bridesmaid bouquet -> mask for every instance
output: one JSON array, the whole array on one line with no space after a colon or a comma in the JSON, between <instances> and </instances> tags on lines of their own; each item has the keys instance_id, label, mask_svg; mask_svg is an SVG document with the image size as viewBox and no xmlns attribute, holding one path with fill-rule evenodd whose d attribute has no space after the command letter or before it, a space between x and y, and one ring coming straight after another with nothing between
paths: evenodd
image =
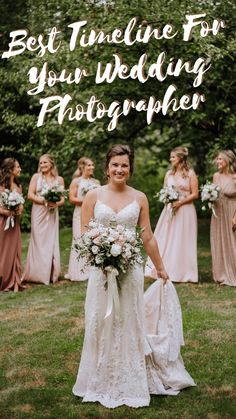
<instances>
[{"instance_id":1,"label":"bridesmaid bouquet","mask_svg":"<svg viewBox=\"0 0 236 419\"><path fill-rule=\"evenodd\" d=\"M94 183L90 182L92 183L88 183L88 184L81 187L81 192L82 196L85 196L89 191L99 187L100 185L97 184L93 182Z\"/></svg>"},{"instance_id":2,"label":"bridesmaid bouquet","mask_svg":"<svg viewBox=\"0 0 236 419\"><path fill-rule=\"evenodd\" d=\"M75 250L79 253L79 257L84 257L87 263L91 266L96 267L101 269L105 275L105 280L104 285L106 290L108 290L108 297L107 308L105 318L111 314L114 300L115 312L119 313L119 297L118 288L121 289L121 285L120 274L126 273L128 269L136 263L141 264L143 263L142 251L142 241L140 235L142 229L137 227L133 230L125 228L123 225L112 223L107 227L93 220L91 220L88 225L88 229L78 240L74 246Z\"/></svg>"},{"instance_id":3,"label":"bridesmaid bouquet","mask_svg":"<svg viewBox=\"0 0 236 419\"><path fill-rule=\"evenodd\" d=\"M58 183L55 183L53 186L49 187L48 185L44 184L42 189L41 192L41 196L48 202L52 202L54 203L59 202L62 196L67 197L68 191L65 190L63 186Z\"/></svg>"},{"instance_id":4,"label":"bridesmaid bouquet","mask_svg":"<svg viewBox=\"0 0 236 419\"><path fill-rule=\"evenodd\" d=\"M24 204L25 201L22 195L16 191L15 190L11 191L7 189L5 191L1 193L0 198L0 204L10 211L14 211L18 208L20 204ZM4 231L15 225L14 215L12 215L7 218L6 223L4 230Z\"/></svg>"},{"instance_id":5,"label":"bridesmaid bouquet","mask_svg":"<svg viewBox=\"0 0 236 419\"><path fill-rule=\"evenodd\" d=\"M154 196L160 199L158 200L166 205L167 205L179 200L180 195L178 190L173 186L167 186L159 190L161 191ZM171 208L171 214L174 215L174 211L172 207Z\"/></svg>"},{"instance_id":6,"label":"bridesmaid bouquet","mask_svg":"<svg viewBox=\"0 0 236 419\"><path fill-rule=\"evenodd\" d=\"M201 185L200 189L201 191L201 200L202 202L206 202L208 207L212 212L215 217L216 217L216 215L214 207L214 202L218 200L219 198L220 191L220 187L217 185L208 181L205 183L207 184ZM204 212L207 209L205 205L204 204L201 208Z\"/></svg>"}]
</instances>

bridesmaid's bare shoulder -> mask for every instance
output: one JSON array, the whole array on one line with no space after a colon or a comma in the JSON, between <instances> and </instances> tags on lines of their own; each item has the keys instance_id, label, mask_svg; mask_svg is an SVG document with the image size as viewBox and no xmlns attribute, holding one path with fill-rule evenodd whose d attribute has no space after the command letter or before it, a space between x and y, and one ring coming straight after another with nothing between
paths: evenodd
<instances>
[{"instance_id":1,"label":"bridesmaid's bare shoulder","mask_svg":"<svg viewBox=\"0 0 236 419\"><path fill-rule=\"evenodd\" d=\"M219 172L215 172L213 175L213 182L215 182L219 181L220 177L220 173Z\"/></svg>"},{"instance_id":2,"label":"bridesmaid's bare shoulder","mask_svg":"<svg viewBox=\"0 0 236 419\"><path fill-rule=\"evenodd\" d=\"M191 178L195 177L196 179L197 175L194 169L192 168L190 168L188 173L190 178Z\"/></svg>"},{"instance_id":3,"label":"bridesmaid's bare shoulder","mask_svg":"<svg viewBox=\"0 0 236 419\"><path fill-rule=\"evenodd\" d=\"M63 177L59 176L58 175L57 179L60 184L64 184L64 180Z\"/></svg>"},{"instance_id":4,"label":"bridesmaid's bare shoulder","mask_svg":"<svg viewBox=\"0 0 236 419\"><path fill-rule=\"evenodd\" d=\"M36 184L38 180L41 176L41 173L34 173L31 179L30 183L32 184Z\"/></svg>"},{"instance_id":5,"label":"bridesmaid's bare shoulder","mask_svg":"<svg viewBox=\"0 0 236 419\"><path fill-rule=\"evenodd\" d=\"M92 180L96 185L100 185L100 181L98 179L92 178Z\"/></svg>"},{"instance_id":6,"label":"bridesmaid's bare shoulder","mask_svg":"<svg viewBox=\"0 0 236 419\"><path fill-rule=\"evenodd\" d=\"M37 180L41 175L41 173L37 173L39 172L35 173L32 175L31 181L32 180Z\"/></svg>"}]
</instances>

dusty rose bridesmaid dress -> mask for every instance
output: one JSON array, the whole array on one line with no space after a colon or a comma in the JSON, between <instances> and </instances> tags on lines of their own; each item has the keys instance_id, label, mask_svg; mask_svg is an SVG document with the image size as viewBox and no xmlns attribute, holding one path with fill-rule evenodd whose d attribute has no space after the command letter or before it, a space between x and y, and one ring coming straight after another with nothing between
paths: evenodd
<instances>
[{"instance_id":1,"label":"dusty rose bridesmaid dress","mask_svg":"<svg viewBox=\"0 0 236 419\"><path fill-rule=\"evenodd\" d=\"M16 281L19 285L21 276L21 242L20 221L20 217L15 215L15 222L14 226L4 231L5 226L7 218L6 216L0 215L0 280L0 291L7 291L13 289ZM16 188L17 192L22 193L21 188ZM0 192L4 191L4 187L0 187Z\"/></svg>"},{"instance_id":2,"label":"dusty rose bridesmaid dress","mask_svg":"<svg viewBox=\"0 0 236 419\"><path fill-rule=\"evenodd\" d=\"M193 203L185 204L178 209L175 215L171 215L170 205L165 206L161 214L154 232L164 264L166 270L172 282L198 282L197 249L197 219L195 207ZM167 179L167 186L175 186L181 194L180 199L190 195L190 177L184 178L174 176L170 173ZM151 277L157 279L157 274L155 269L149 257L145 267L145 276Z\"/></svg>"},{"instance_id":3,"label":"dusty rose bridesmaid dress","mask_svg":"<svg viewBox=\"0 0 236 419\"><path fill-rule=\"evenodd\" d=\"M212 262L213 280L224 285L236 286L236 231L233 232L232 227L232 218L236 211L236 188L232 176L228 175L228 176L218 173L215 176L214 182L220 186L221 190L219 199L215 204L215 209L216 217L212 214L211 223L211 232L210 236L211 242Z\"/></svg>"},{"instance_id":4,"label":"dusty rose bridesmaid dress","mask_svg":"<svg viewBox=\"0 0 236 419\"><path fill-rule=\"evenodd\" d=\"M44 205L40 205L33 203L31 218L31 234L26 263L25 271L23 276L23 280L31 282L40 283L47 285L51 282L55 283L58 279L60 272L60 261L59 238L59 224L58 207L52 211L49 211ZM40 174L37 181L36 192L39 196L42 189L44 180Z\"/></svg>"}]
</instances>

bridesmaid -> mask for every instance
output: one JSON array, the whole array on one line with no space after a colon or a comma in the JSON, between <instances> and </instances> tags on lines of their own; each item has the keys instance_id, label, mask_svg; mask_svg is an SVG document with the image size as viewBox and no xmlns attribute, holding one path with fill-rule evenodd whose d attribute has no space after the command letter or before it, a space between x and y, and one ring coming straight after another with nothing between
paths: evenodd
<instances>
[{"instance_id":1,"label":"bridesmaid","mask_svg":"<svg viewBox=\"0 0 236 419\"><path fill-rule=\"evenodd\" d=\"M165 206L158 221L154 234L157 240L163 262L166 267L170 280L174 282L198 282L197 251L197 219L196 212L193 201L198 198L198 180L194 171L190 166L188 159L188 151L186 147L179 146L172 150L170 156L170 160L172 168L165 174L164 186L173 186L180 192L180 197L178 201L171 204L175 214L171 216L169 205ZM156 271L149 257L145 267L145 276L157 278Z\"/></svg>"},{"instance_id":2,"label":"bridesmaid","mask_svg":"<svg viewBox=\"0 0 236 419\"><path fill-rule=\"evenodd\" d=\"M212 214L211 223L211 232L210 236L211 242L212 264L213 276L214 281L223 285L236 286L236 156L234 152L230 150L224 150L219 152L215 160L218 170L213 177L213 182L221 187L219 200L215 204L216 217Z\"/></svg>"},{"instance_id":3,"label":"bridesmaid","mask_svg":"<svg viewBox=\"0 0 236 419\"><path fill-rule=\"evenodd\" d=\"M21 247L20 216L23 210L23 205L21 204L16 211L10 211L2 206L0 204L0 247L1 251L0 264L0 291L8 291L13 290L16 292L24 288L21 284L20 278L21 276ZM21 170L19 163L15 158L7 158L3 160L0 169L0 194L7 189L12 191L15 190L22 195L22 189L18 177L20 176ZM5 229L6 221L9 216L14 216L14 227L10 226L6 231Z\"/></svg>"},{"instance_id":4,"label":"bridesmaid","mask_svg":"<svg viewBox=\"0 0 236 419\"><path fill-rule=\"evenodd\" d=\"M72 244L69 262L68 272L64 277L73 281L79 281L88 279L88 272L83 268L82 263L83 262L79 263L77 258L78 256L77 252L73 248L76 240L80 237L81 233L80 218L81 207L85 195L87 190L91 188L97 187L100 185L99 181L93 178L95 166L92 160L86 157L83 157L78 160L78 167L73 176L73 179L70 185L69 192L69 198L71 203L75 205L73 216L72 233L73 235Z\"/></svg>"},{"instance_id":5,"label":"bridesmaid","mask_svg":"<svg viewBox=\"0 0 236 419\"><path fill-rule=\"evenodd\" d=\"M43 188L49 186L51 187L57 184L64 186L64 180L58 174L54 159L50 154L45 154L40 157L38 169L38 173L34 174L30 182L28 194L28 198L33 202L31 217L31 233L25 270L23 279L30 282L42 283L47 285L51 282L55 283L58 279L60 272L59 228L59 224L58 207L64 205L64 196L60 201L55 203L46 201L41 195Z\"/></svg>"}]
</instances>

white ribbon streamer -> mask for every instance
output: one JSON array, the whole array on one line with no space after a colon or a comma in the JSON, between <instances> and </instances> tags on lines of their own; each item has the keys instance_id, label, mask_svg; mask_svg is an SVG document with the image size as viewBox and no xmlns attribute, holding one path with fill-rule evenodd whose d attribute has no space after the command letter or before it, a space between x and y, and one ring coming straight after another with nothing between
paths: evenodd
<instances>
[{"instance_id":1,"label":"white ribbon streamer","mask_svg":"<svg viewBox=\"0 0 236 419\"><path fill-rule=\"evenodd\" d=\"M112 266L109 266L105 268L107 280L107 287L108 285L107 291L108 295L107 296L107 304L106 313L104 319L105 319L111 315L113 308L113 302L114 304L115 315L119 315L120 311L120 305L118 289L117 282L117 277L119 274L118 270Z\"/></svg>"},{"instance_id":2,"label":"white ribbon streamer","mask_svg":"<svg viewBox=\"0 0 236 419\"><path fill-rule=\"evenodd\" d=\"M9 216L6 221L6 222L5 226L4 231L8 230L10 227L11 226L13 228L15 224L14 216Z\"/></svg>"},{"instance_id":3,"label":"white ribbon streamer","mask_svg":"<svg viewBox=\"0 0 236 419\"><path fill-rule=\"evenodd\" d=\"M217 218L218 218L215 211L214 204L210 203L209 204L208 203L209 207L212 211L213 215Z\"/></svg>"}]
</instances>

